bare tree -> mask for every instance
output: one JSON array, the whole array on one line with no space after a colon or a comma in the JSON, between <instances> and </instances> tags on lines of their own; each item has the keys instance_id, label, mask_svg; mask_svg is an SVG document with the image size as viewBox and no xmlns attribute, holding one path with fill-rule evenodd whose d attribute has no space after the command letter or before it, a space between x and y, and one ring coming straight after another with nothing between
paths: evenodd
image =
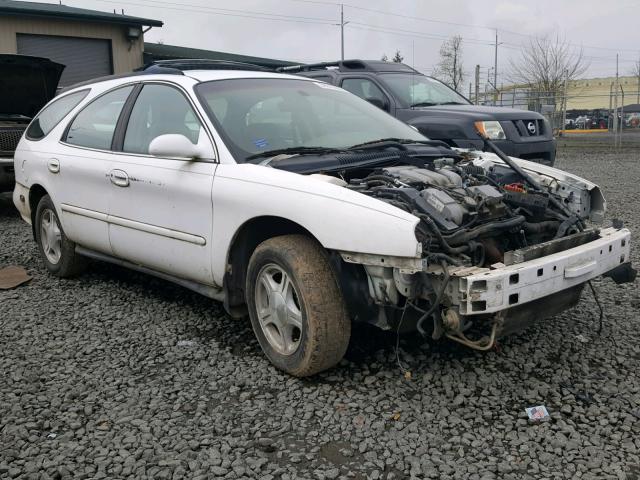
<instances>
[{"instance_id":1,"label":"bare tree","mask_svg":"<svg viewBox=\"0 0 640 480\"><path fill-rule=\"evenodd\" d=\"M509 78L513 83L526 86L538 92L543 97L548 97L547 104L555 104L559 107L561 102L557 102L556 98L562 94L564 82L574 80L582 75L588 69L588 64L585 60L582 48L578 51L572 50L572 46L565 40L557 35L553 37L547 36L533 38L527 44L523 45L519 58L511 59Z\"/></svg>"},{"instance_id":2,"label":"bare tree","mask_svg":"<svg viewBox=\"0 0 640 480\"><path fill-rule=\"evenodd\" d=\"M392 60L393 62L398 63L402 63L402 62L404 59L399 50L397 50Z\"/></svg>"},{"instance_id":3,"label":"bare tree","mask_svg":"<svg viewBox=\"0 0 640 480\"><path fill-rule=\"evenodd\" d=\"M461 36L455 35L443 43L440 49L440 60L434 71L434 76L439 79L452 88L457 91L463 86L464 76L462 54L462 46L463 40Z\"/></svg>"},{"instance_id":4,"label":"bare tree","mask_svg":"<svg viewBox=\"0 0 640 480\"><path fill-rule=\"evenodd\" d=\"M386 53L384 53L381 58L381 61L387 62L388 60L388 55L387 57Z\"/></svg>"}]
</instances>

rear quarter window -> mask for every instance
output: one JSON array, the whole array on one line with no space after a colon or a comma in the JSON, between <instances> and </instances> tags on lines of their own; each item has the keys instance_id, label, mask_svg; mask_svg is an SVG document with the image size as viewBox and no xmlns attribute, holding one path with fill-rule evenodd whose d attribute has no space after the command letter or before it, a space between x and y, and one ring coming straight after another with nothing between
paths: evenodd
<instances>
[{"instance_id":1,"label":"rear quarter window","mask_svg":"<svg viewBox=\"0 0 640 480\"><path fill-rule=\"evenodd\" d=\"M26 131L26 138L30 140L39 140L43 138L74 108L86 97L90 90L88 89L66 95L55 100L44 108L32 121Z\"/></svg>"}]
</instances>

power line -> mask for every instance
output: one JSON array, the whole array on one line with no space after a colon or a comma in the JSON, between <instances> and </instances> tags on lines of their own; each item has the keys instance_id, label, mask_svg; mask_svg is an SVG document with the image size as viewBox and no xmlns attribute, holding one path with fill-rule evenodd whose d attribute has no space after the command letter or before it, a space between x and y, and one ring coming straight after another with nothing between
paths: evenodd
<instances>
[{"instance_id":1,"label":"power line","mask_svg":"<svg viewBox=\"0 0 640 480\"><path fill-rule=\"evenodd\" d=\"M502 28L492 27L484 25L445 21L407 15L359 6L347 3L343 3L344 6L350 8L358 10L381 14L386 16L390 16L432 23L466 27L487 29L492 30L498 30L499 32L534 39L539 38L538 36L524 33L507 30ZM613 47L592 46L580 44L568 43L571 47L606 50L616 52L628 51L637 53L639 49L611 48ZM327 2L316 0L290 0L295 2L312 3L337 6L341 3ZM517 45L511 44L521 49L522 45Z\"/></svg>"},{"instance_id":2,"label":"power line","mask_svg":"<svg viewBox=\"0 0 640 480\"><path fill-rule=\"evenodd\" d=\"M132 5L147 8L164 8L178 11L189 12L206 13L216 15L266 20L281 21L296 23L307 23L325 25L334 25L334 20L316 17L309 17L280 14L276 14L247 10L239 10L178 3L158 1L159 0L137 0L139 1L150 2L150 4L144 4L127 1L126 3L127 7ZM122 3L112 0L94 0L104 3L120 5Z\"/></svg>"},{"instance_id":3,"label":"power line","mask_svg":"<svg viewBox=\"0 0 640 480\"><path fill-rule=\"evenodd\" d=\"M376 31L384 33L399 34L422 38L442 40L446 40L450 38L448 35L428 34L421 32L396 28L392 27L387 27L352 21L349 24L360 26L361 29ZM462 41L465 43L471 43L483 45L494 45L486 40L462 37Z\"/></svg>"}]
</instances>

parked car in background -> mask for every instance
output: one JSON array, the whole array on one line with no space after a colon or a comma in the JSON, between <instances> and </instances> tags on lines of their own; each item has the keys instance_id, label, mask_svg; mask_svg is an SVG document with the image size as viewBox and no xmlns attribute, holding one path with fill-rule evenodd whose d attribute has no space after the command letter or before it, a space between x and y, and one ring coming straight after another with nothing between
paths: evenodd
<instances>
[{"instance_id":1,"label":"parked car in background","mask_svg":"<svg viewBox=\"0 0 640 480\"><path fill-rule=\"evenodd\" d=\"M66 278L82 271L85 256L111 262L167 279L220 301L232 317L249 317L260 346L273 365L295 376L311 375L336 365L345 354L354 321L451 340L482 351L493 347L497 339L577 304L586 281L605 274L620 282L634 280L630 260L630 232L620 225L599 229L588 228L586 220L602 221L606 205L597 185L552 167L506 157L487 139L495 153L459 150L425 136L355 95L319 80L264 71L254 66L215 62L167 63L141 72L71 88L48 104L31 123L15 151L16 183L13 199L23 219L30 223L44 264L51 274ZM489 136L490 127L481 120L475 125L483 139Z\"/></svg>"},{"instance_id":2,"label":"parked car in background","mask_svg":"<svg viewBox=\"0 0 640 480\"><path fill-rule=\"evenodd\" d=\"M549 165L555 164L556 144L550 124L540 113L504 107L480 106L473 104L467 99L435 78L426 76L404 64L384 61L347 60L340 62L312 64L280 68L282 72L293 73L339 86L365 99L399 119L415 127L428 138L442 140L455 147L477 149L483 148L483 142L478 138L474 125L478 121L484 122L487 132L500 148L509 155Z\"/></svg>"},{"instance_id":3,"label":"parked car in background","mask_svg":"<svg viewBox=\"0 0 640 480\"><path fill-rule=\"evenodd\" d=\"M49 101L54 97L64 66L44 58L20 55L6 54L0 54L0 192L13 190L14 184L14 170L13 157L15 149L24 131L35 114Z\"/></svg>"}]
</instances>

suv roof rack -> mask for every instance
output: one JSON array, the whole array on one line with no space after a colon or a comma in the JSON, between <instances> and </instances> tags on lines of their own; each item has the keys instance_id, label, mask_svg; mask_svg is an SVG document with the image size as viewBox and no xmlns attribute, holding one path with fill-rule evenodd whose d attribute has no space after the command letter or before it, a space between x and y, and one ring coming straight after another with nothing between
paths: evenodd
<instances>
[{"instance_id":1,"label":"suv roof rack","mask_svg":"<svg viewBox=\"0 0 640 480\"><path fill-rule=\"evenodd\" d=\"M273 71L271 69L257 65L248 63L224 60L200 59L173 59L169 60L158 60L144 66L137 70L145 73L180 74L184 71L189 70L237 70L260 71Z\"/></svg>"},{"instance_id":2,"label":"suv roof rack","mask_svg":"<svg viewBox=\"0 0 640 480\"><path fill-rule=\"evenodd\" d=\"M325 62L279 67L276 71L285 73L307 72L317 70L325 70L331 67L335 67L342 72L349 71L394 72L398 72L402 71L407 72L418 73L417 71L405 64L378 60L368 60L352 59L343 61Z\"/></svg>"}]
</instances>

